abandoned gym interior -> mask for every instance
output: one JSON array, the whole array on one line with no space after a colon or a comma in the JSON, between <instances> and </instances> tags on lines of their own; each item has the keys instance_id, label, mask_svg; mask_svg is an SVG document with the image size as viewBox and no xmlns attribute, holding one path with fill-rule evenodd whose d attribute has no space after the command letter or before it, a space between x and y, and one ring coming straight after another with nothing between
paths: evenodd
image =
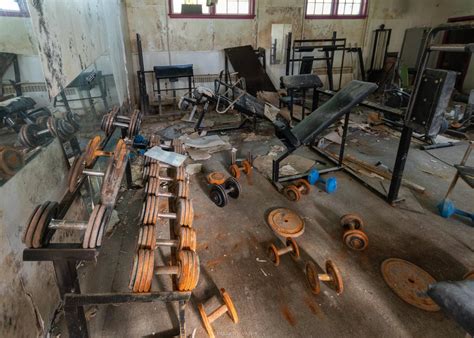
<instances>
[{"instance_id":1,"label":"abandoned gym interior","mask_svg":"<svg viewBox=\"0 0 474 338\"><path fill-rule=\"evenodd\" d=\"M470 338L474 337L474 46L474 0L0 0L0 337L449 337Z\"/></svg>"}]
</instances>

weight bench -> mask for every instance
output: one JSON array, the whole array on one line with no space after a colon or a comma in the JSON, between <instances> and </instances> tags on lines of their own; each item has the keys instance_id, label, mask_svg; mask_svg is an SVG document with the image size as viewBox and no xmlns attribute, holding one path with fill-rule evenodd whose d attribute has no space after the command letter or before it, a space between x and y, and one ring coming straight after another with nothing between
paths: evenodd
<instances>
[{"instance_id":1,"label":"weight bench","mask_svg":"<svg viewBox=\"0 0 474 338\"><path fill-rule=\"evenodd\" d=\"M329 127L345 115L345 119L339 157L339 162L337 167L320 170L320 174L342 169L345 141L346 139L350 113L353 107L364 101L367 97L379 87L376 84L353 80L330 99L291 129L285 121L279 120L274 122L277 137L283 142L287 149L283 154L273 161L272 176L272 183L280 190L284 187L280 184L286 181L290 181L307 176L309 172L293 175L280 177L280 163L300 146L312 146L317 137ZM313 146L311 149L316 150Z\"/></svg>"}]
</instances>

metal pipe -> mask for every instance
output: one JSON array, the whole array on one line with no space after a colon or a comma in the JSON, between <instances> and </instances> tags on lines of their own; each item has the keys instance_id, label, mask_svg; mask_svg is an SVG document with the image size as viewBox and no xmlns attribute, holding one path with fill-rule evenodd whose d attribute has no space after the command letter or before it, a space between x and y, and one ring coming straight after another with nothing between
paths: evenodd
<instances>
[{"instance_id":1,"label":"metal pipe","mask_svg":"<svg viewBox=\"0 0 474 338\"><path fill-rule=\"evenodd\" d=\"M179 243L178 240L166 239L157 239L156 242L156 246L162 246L173 247L177 247Z\"/></svg>"},{"instance_id":2,"label":"metal pipe","mask_svg":"<svg viewBox=\"0 0 474 338\"><path fill-rule=\"evenodd\" d=\"M176 219L177 217L178 216L174 213L158 213L157 216L159 218Z\"/></svg>"},{"instance_id":3,"label":"metal pipe","mask_svg":"<svg viewBox=\"0 0 474 338\"><path fill-rule=\"evenodd\" d=\"M124 128L128 128L129 126L130 125L125 123L119 122L117 122L117 121L113 123L114 126Z\"/></svg>"},{"instance_id":4,"label":"metal pipe","mask_svg":"<svg viewBox=\"0 0 474 338\"><path fill-rule=\"evenodd\" d=\"M106 173L102 172L89 169L86 170L83 170L83 174L87 175L87 176L104 177Z\"/></svg>"},{"instance_id":5,"label":"metal pipe","mask_svg":"<svg viewBox=\"0 0 474 338\"><path fill-rule=\"evenodd\" d=\"M467 52L473 53L474 51L474 43L471 43L467 44L437 44L429 46L429 51L435 51L452 52L456 52L460 53Z\"/></svg>"},{"instance_id":6,"label":"metal pipe","mask_svg":"<svg viewBox=\"0 0 474 338\"><path fill-rule=\"evenodd\" d=\"M179 273L179 267L177 266L158 266L154 268L154 273L157 275L178 275Z\"/></svg>"}]
</instances>

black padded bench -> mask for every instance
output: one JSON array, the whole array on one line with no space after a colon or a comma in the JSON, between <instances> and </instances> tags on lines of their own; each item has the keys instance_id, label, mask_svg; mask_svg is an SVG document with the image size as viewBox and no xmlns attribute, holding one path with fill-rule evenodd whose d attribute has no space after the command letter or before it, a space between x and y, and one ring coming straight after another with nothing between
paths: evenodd
<instances>
[{"instance_id":1,"label":"black padded bench","mask_svg":"<svg viewBox=\"0 0 474 338\"><path fill-rule=\"evenodd\" d=\"M343 160L344 150L344 146L346 138L350 112L357 105L363 101L378 88L376 84L354 80L347 85L321 106L310 114L307 118L297 124L294 128L290 129L288 125L283 122L276 124L276 134L285 145L288 150L273 161L272 181L279 188L280 182L288 181L307 176L307 173L289 176L280 177L280 163L284 159L299 147L303 145L312 145L319 135L345 115L345 120L339 157L339 165L334 168L324 169L319 172L322 173L341 169Z\"/></svg>"}]
</instances>

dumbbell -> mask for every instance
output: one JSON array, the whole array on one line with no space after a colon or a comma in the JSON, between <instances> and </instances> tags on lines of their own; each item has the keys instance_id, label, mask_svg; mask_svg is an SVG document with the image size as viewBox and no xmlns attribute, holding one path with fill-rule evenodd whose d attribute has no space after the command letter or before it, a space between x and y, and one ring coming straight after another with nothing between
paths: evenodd
<instances>
[{"instance_id":1,"label":"dumbbell","mask_svg":"<svg viewBox=\"0 0 474 338\"><path fill-rule=\"evenodd\" d=\"M361 251L366 249L368 245L369 241L368 237L362 230L364 223L362 219L359 215L355 214L345 214L340 219L340 223L344 230L343 237L343 241L346 246L354 250Z\"/></svg>"},{"instance_id":2,"label":"dumbbell","mask_svg":"<svg viewBox=\"0 0 474 338\"><path fill-rule=\"evenodd\" d=\"M66 114L66 119L76 130L76 131L80 129L80 123L81 119L79 115L70 111L69 110Z\"/></svg>"},{"instance_id":3,"label":"dumbbell","mask_svg":"<svg viewBox=\"0 0 474 338\"><path fill-rule=\"evenodd\" d=\"M92 164L91 155L85 152L74 160L73 164L70 169L68 177L68 185L70 193L74 191L84 175L87 176L103 177L104 178L102 186L103 190L110 186L114 185L117 178L126 161L127 149L125 142L121 139L117 143L114 152L109 161L107 168L105 172L89 169L87 163Z\"/></svg>"},{"instance_id":4,"label":"dumbbell","mask_svg":"<svg viewBox=\"0 0 474 338\"><path fill-rule=\"evenodd\" d=\"M177 138L172 140L170 145L165 144L163 143L158 135L153 135L149 137L148 147L151 148L157 146L162 148L163 150L177 152L175 153L184 154L185 152L184 143L179 139Z\"/></svg>"},{"instance_id":5,"label":"dumbbell","mask_svg":"<svg viewBox=\"0 0 474 338\"><path fill-rule=\"evenodd\" d=\"M114 132L116 126L117 127L127 130L127 137L131 139L139 133L141 125L142 119L142 113L136 109L132 112L131 116L119 115L119 107L114 107L109 113L104 115L102 119L101 128L108 137Z\"/></svg>"},{"instance_id":6,"label":"dumbbell","mask_svg":"<svg viewBox=\"0 0 474 338\"><path fill-rule=\"evenodd\" d=\"M95 248L101 246L104 230L110 219L112 209L98 203L94 208L90 216L88 221L73 221L56 219L59 211L59 206L57 202L48 201L37 206L30 215L22 236L22 242L29 248L40 248L46 246L53 236L56 230L68 230L85 231L83 242L83 248Z\"/></svg>"},{"instance_id":7,"label":"dumbbell","mask_svg":"<svg viewBox=\"0 0 474 338\"><path fill-rule=\"evenodd\" d=\"M187 178L183 181L174 182L177 183L177 190L175 193L167 192L160 192L160 177L150 177L145 186L145 193L147 194L154 195L158 197L171 198L181 198L188 199L190 194L189 190L190 190L189 178Z\"/></svg>"},{"instance_id":8,"label":"dumbbell","mask_svg":"<svg viewBox=\"0 0 474 338\"><path fill-rule=\"evenodd\" d=\"M215 337L214 331L211 324L226 313L228 313L229 316L234 323L239 323L239 318L236 309L229 294L228 294L224 288L220 288L220 292L223 300L223 304L213 311L208 315L205 311L203 303L198 304L198 309L202 319L205 328L208 334L211 338Z\"/></svg>"},{"instance_id":9,"label":"dumbbell","mask_svg":"<svg viewBox=\"0 0 474 338\"><path fill-rule=\"evenodd\" d=\"M292 258L296 261L300 256L299 248L296 242L293 238L288 237L286 240L286 246L285 248L277 249L277 248L272 242L268 248L268 252L271 260L276 267L280 264L280 256L290 253Z\"/></svg>"},{"instance_id":10,"label":"dumbbell","mask_svg":"<svg viewBox=\"0 0 474 338\"><path fill-rule=\"evenodd\" d=\"M326 179L323 179L320 175L319 171L315 168L311 169L308 175L308 181L311 185L315 185L316 183L321 182L322 183L324 187L324 191L327 193L332 193L336 191L337 189L337 178L335 177L330 177Z\"/></svg>"},{"instance_id":11,"label":"dumbbell","mask_svg":"<svg viewBox=\"0 0 474 338\"><path fill-rule=\"evenodd\" d=\"M68 121L61 119L57 119L51 116L46 120L46 127L42 128L35 124L30 124L22 125L19 132L18 137L19 143L25 147L34 148L41 145L45 143L48 137L56 137L62 142L67 140L71 138L76 131L73 125L71 125Z\"/></svg>"},{"instance_id":12,"label":"dumbbell","mask_svg":"<svg viewBox=\"0 0 474 338\"><path fill-rule=\"evenodd\" d=\"M177 288L180 291L190 291L195 288L199 280L200 269L198 256L195 252L188 250L184 250L178 251L176 257L177 265L165 266L154 266L154 251L150 250L140 249L135 256L130 278L129 288L136 293L141 293L150 291L154 273L155 275L170 275L174 276L174 280Z\"/></svg>"},{"instance_id":13,"label":"dumbbell","mask_svg":"<svg viewBox=\"0 0 474 338\"><path fill-rule=\"evenodd\" d=\"M94 161L97 157L110 157L114 155L114 152L105 151L101 149L100 148L101 143L102 139L99 135L97 135L92 138L89 141L84 151L86 166L86 167L90 167ZM124 144L119 147L123 147L125 146L125 142L121 139L117 141Z\"/></svg>"},{"instance_id":14,"label":"dumbbell","mask_svg":"<svg viewBox=\"0 0 474 338\"><path fill-rule=\"evenodd\" d=\"M160 246L167 247L172 247L177 248L178 251L183 250L187 250L196 251L197 242L196 233L194 229L188 227L180 226L178 232L177 239L156 239L156 234L155 225L145 225L140 227L138 243L139 249L149 249L153 250Z\"/></svg>"},{"instance_id":15,"label":"dumbbell","mask_svg":"<svg viewBox=\"0 0 474 338\"><path fill-rule=\"evenodd\" d=\"M224 184L218 185L220 184L213 184L210 191L210 197L213 202L219 207L223 207L228 204L228 196L234 199L238 198L241 192L241 185L234 177L230 177L225 180Z\"/></svg>"},{"instance_id":16,"label":"dumbbell","mask_svg":"<svg viewBox=\"0 0 474 338\"><path fill-rule=\"evenodd\" d=\"M326 273L320 274L317 270L316 265L312 261L308 261L305 266L306 276L308 282L311 290L315 294L320 294L320 281L325 282L329 286L335 290L337 294L341 294L343 291L343 284L342 277L339 270L336 266L331 260L326 260Z\"/></svg>"},{"instance_id":17,"label":"dumbbell","mask_svg":"<svg viewBox=\"0 0 474 338\"><path fill-rule=\"evenodd\" d=\"M170 182L179 181L183 181L187 178L186 171L183 165L175 168L165 164L161 163L152 163L144 167L143 172L143 181L147 180L151 177L155 177L160 179L161 181ZM175 173L174 177L166 176L160 176L160 172L162 168L167 168L165 169L174 168Z\"/></svg>"},{"instance_id":18,"label":"dumbbell","mask_svg":"<svg viewBox=\"0 0 474 338\"><path fill-rule=\"evenodd\" d=\"M14 148L6 146L0 146L0 178L7 179L11 178L17 172L23 167L24 161L23 154L19 151Z\"/></svg>"},{"instance_id":19,"label":"dumbbell","mask_svg":"<svg viewBox=\"0 0 474 338\"><path fill-rule=\"evenodd\" d=\"M252 168L250 159L250 155L249 154L249 159L245 159L238 162L236 158L236 153L235 151L231 151L231 165L229 169L231 174L234 178L239 179L241 175L241 171L248 175L252 173ZM240 166L238 163L240 162Z\"/></svg>"},{"instance_id":20,"label":"dumbbell","mask_svg":"<svg viewBox=\"0 0 474 338\"><path fill-rule=\"evenodd\" d=\"M193 206L191 200L183 199L177 200L176 209L176 213L170 212L159 212L159 198L153 195L148 195L145 200L143 204L141 216L140 218L143 225L153 225L157 223L158 219L162 218L167 219L172 219L176 220L177 225L181 225L191 227L193 222L194 214Z\"/></svg>"},{"instance_id":21,"label":"dumbbell","mask_svg":"<svg viewBox=\"0 0 474 338\"><path fill-rule=\"evenodd\" d=\"M302 195L307 195L310 191L311 187L307 180L303 179L298 179L295 183L288 186L284 188L283 192L286 197L291 201L298 201L300 200Z\"/></svg>"},{"instance_id":22,"label":"dumbbell","mask_svg":"<svg viewBox=\"0 0 474 338\"><path fill-rule=\"evenodd\" d=\"M445 218L449 218L455 214L464 217L470 218L473 223L474 221L474 213L470 213L459 209L455 207L454 202L448 199L444 199L438 206L438 209L441 216Z\"/></svg>"}]
</instances>

